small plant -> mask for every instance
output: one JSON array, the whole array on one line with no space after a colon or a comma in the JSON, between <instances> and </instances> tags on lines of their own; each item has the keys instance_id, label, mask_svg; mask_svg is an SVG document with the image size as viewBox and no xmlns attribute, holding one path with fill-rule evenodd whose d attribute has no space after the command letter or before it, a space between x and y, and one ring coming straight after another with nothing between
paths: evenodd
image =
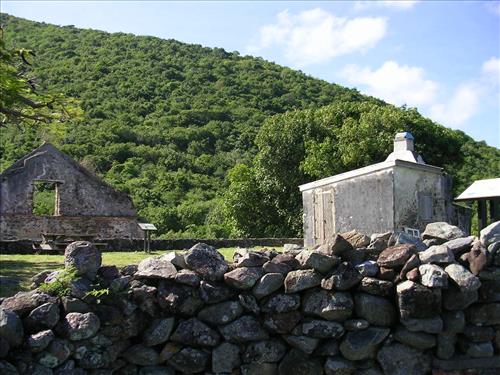
<instances>
[{"instance_id":1,"label":"small plant","mask_svg":"<svg viewBox=\"0 0 500 375\"><path fill-rule=\"evenodd\" d=\"M39 288L43 292L60 297L68 296L71 294L72 286L73 281L79 278L76 268L72 267L63 269L56 277L53 281L47 282L42 283ZM97 299L105 295L111 294L109 288L100 288L99 284L95 285L92 285L92 289L86 293L84 298L90 296L94 297Z\"/></svg>"},{"instance_id":2,"label":"small plant","mask_svg":"<svg viewBox=\"0 0 500 375\"><path fill-rule=\"evenodd\" d=\"M105 288L101 289L94 289L86 293L85 297L90 296L92 296L98 299L104 295L109 295L110 293L110 292L109 288Z\"/></svg>"},{"instance_id":3,"label":"small plant","mask_svg":"<svg viewBox=\"0 0 500 375\"><path fill-rule=\"evenodd\" d=\"M70 295L71 291L71 282L77 278L77 271L75 267L70 267L64 269L57 275L53 281L49 282L45 282L40 285L39 289L44 292L51 295L55 295L61 297Z\"/></svg>"}]
</instances>

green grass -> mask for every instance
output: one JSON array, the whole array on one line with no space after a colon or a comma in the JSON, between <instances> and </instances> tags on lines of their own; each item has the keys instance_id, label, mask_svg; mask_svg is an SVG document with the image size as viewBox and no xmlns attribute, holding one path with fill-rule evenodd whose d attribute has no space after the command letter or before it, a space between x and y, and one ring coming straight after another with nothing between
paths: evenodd
<instances>
[{"instance_id":1,"label":"green grass","mask_svg":"<svg viewBox=\"0 0 500 375\"><path fill-rule=\"evenodd\" d=\"M10 296L20 291L25 291L30 289L31 277L40 272L46 270L54 270L63 267L64 263L64 255L46 255L42 254L38 255L0 254L0 297ZM131 264L137 264L142 260L148 257L161 255L169 251L156 251L149 254L142 252L106 252L102 253L102 265L114 265L121 267ZM224 256L226 260L231 260L236 248L222 248L217 250ZM15 281L12 284L4 281L4 278ZM276 250L281 251L280 247ZM262 247L257 247L256 250Z\"/></svg>"}]
</instances>

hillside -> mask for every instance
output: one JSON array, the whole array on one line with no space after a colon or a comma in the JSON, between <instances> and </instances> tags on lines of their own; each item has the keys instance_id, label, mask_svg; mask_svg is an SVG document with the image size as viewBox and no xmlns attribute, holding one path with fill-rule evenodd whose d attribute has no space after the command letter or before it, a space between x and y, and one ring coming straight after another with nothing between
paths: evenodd
<instances>
[{"instance_id":1,"label":"hillside","mask_svg":"<svg viewBox=\"0 0 500 375\"><path fill-rule=\"evenodd\" d=\"M103 177L114 186L130 194L144 220L154 222L165 236L226 236L236 233L222 202L227 172L238 163L250 166L258 150L254 141L264 121L271 116L294 110L310 109L341 102L361 103L366 102L381 108L387 106L382 101L361 95L356 91L310 77L302 73L256 58L204 47L151 37L78 29L71 26L62 27L29 21L2 14L1 18L6 42L10 47L34 49L36 53L32 72L41 86L79 100L85 114L83 120L71 123L63 129L53 129L11 126L3 131L0 147L2 169L46 139L58 144L61 149ZM458 132L451 133L460 135L460 139L482 158L491 153L500 158L495 150ZM475 163L460 162L456 169L468 166L475 173L480 167ZM432 130L443 128L431 123ZM363 163L371 162L371 158L364 158Z\"/></svg>"}]
</instances>

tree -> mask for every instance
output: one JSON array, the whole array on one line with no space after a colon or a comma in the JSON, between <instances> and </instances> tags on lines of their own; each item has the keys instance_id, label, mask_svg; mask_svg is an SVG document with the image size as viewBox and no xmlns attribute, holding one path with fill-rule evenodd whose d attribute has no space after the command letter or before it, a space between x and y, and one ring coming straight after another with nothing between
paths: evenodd
<instances>
[{"instance_id":1,"label":"tree","mask_svg":"<svg viewBox=\"0 0 500 375\"><path fill-rule=\"evenodd\" d=\"M5 126L10 123L15 124L23 123L27 124L40 123L65 122L70 116L70 111L73 109L68 109L69 101L60 94L49 94L40 92L37 87L35 80L30 74L29 68L32 64L28 61L35 56L33 51L26 49L10 49L6 48L3 36L3 29L0 28L0 126Z\"/></svg>"},{"instance_id":2,"label":"tree","mask_svg":"<svg viewBox=\"0 0 500 375\"><path fill-rule=\"evenodd\" d=\"M257 182L254 170L243 164L237 164L228 174L229 187L224 194L224 206L226 214L232 227L232 235L240 237L262 237L264 233L271 233L273 221L269 215L273 212L271 207L266 199Z\"/></svg>"}]
</instances>

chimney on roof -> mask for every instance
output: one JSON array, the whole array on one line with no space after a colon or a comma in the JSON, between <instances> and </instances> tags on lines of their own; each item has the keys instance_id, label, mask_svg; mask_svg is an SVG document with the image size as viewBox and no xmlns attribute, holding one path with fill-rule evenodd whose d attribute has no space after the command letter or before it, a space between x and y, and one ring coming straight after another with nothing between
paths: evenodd
<instances>
[{"instance_id":1,"label":"chimney on roof","mask_svg":"<svg viewBox=\"0 0 500 375\"><path fill-rule=\"evenodd\" d=\"M414 138L412 134L408 132L402 132L396 134L394 141L394 150L388 157L385 161L402 160L412 162L414 163L425 164L424 160L422 158L419 154L414 151Z\"/></svg>"}]
</instances>

